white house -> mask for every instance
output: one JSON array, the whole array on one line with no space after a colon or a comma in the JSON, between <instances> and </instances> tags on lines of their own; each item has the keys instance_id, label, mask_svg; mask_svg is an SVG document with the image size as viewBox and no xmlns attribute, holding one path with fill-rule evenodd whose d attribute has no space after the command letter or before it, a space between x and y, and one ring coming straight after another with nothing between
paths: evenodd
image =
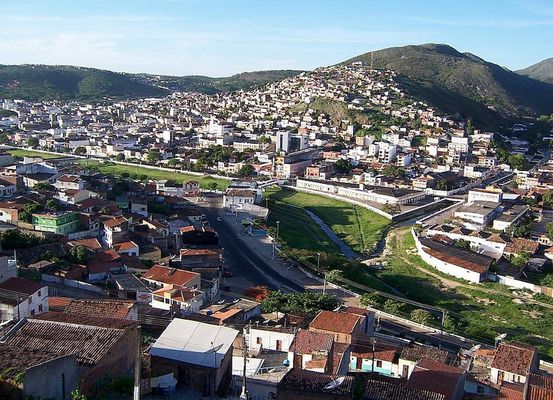
<instances>
[{"instance_id":1,"label":"white house","mask_svg":"<svg viewBox=\"0 0 553 400\"><path fill-rule=\"evenodd\" d=\"M36 282L30 281L16 277L12 277L1 283L0 284L0 322L11 320L19 320L23 318L30 317L48 311L48 287Z\"/></svg>"},{"instance_id":2,"label":"white house","mask_svg":"<svg viewBox=\"0 0 553 400\"><path fill-rule=\"evenodd\" d=\"M256 351L263 349L278 351L288 352L291 344L292 344L295 335L281 328L265 327L255 327L251 326L248 330L245 337L246 339L247 348Z\"/></svg>"},{"instance_id":3,"label":"white house","mask_svg":"<svg viewBox=\"0 0 553 400\"><path fill-rule=\"evenodd\" d=\"M500 343L497 349L493 360L491 364L491 381L497 385L503 382L514 383L520 383L525 384L531 372L538 370L538 360L536 348L532 346L518 342L510 342L508 343Z\"/></svg>"},{"instance_id":4,"label":"white house","mask_svg":"<svg viewBox=\"0 0 553 400\"><path fill-rule=\"evenodd\" d=\"M257 195L257 190L253 189L230 188L224 193L223 200L223 207L230 208L237 207L235 208L240 208L244 205L250 205L255 204L256 199Z\"/></svg>"}]
</instances>

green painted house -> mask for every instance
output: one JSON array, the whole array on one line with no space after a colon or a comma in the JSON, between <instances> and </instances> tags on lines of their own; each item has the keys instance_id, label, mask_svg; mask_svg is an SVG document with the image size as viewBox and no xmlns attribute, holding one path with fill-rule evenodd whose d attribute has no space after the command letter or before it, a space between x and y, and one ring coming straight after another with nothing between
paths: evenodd
<instances>
[{"instance_id":1,"label":"green painted house","mask_svg":"<svg viewBox=\"0 0 553 400\"><path fill-rule=\"evenodd\" d=\"M63 213L36 213L32 215L32 223L35 230L54 233L62 235L66 235L77 231L78 227L78 221L77 214L73 212L65 212Z\"/></svg>"}]
</instances>

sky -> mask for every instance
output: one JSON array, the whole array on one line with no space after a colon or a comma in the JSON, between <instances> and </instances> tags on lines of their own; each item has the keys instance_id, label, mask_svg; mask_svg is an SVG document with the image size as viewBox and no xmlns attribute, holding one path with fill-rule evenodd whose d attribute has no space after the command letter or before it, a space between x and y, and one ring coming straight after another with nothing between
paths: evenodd
<instances>
[{"instance_id":1,"label":"sky","mask_svg":"<svg viewBox=\"0 0 553 400\"><path fill-rule=\"evenodd\" d=\"M427 43L446 43L463 52L469 52L513 70L520 69L553 56L553 0L230 0L0 0L0 64L60 64L92 67L124 72L143 72L156 74L226 76L239 72L272 69L298 69L307 70L336 63L366 52L388 47Z\"/></svg>"}]
</instances>

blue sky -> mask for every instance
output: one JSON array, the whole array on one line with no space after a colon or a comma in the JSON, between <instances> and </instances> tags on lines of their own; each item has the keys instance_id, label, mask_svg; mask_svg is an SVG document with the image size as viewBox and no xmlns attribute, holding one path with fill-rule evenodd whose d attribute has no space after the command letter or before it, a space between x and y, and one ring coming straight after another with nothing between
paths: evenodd
<instances>
[{"instance_id":1,"label":"blue sky","mask_svg":"<svg viewBox=\"0 0 553 400\"><path fill-rule=\"evenodd\" d=\"M60 0L14 1L2 0L0 39L0 64L34 63L79 65L122 71L182 75L194 74L224 76L239 72L266 69L308 69L336 63L365 52L387 47L434 42L449 44L461 51L467 51L514 70L553 56L553 0L470 0L456 1L434 0L147 0Z\"/></svg>"}]
</instances>

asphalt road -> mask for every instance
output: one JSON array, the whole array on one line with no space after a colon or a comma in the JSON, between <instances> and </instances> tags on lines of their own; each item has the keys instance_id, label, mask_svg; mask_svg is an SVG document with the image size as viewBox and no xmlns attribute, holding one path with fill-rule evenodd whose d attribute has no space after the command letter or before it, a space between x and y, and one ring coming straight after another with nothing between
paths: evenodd
<instances>
[{"instance_id":1,"label":"asphalt road","mask_svg":"<svg viewBox=\"0 0 553 400\"><path fill-rule=\"evenodd\" d=\"M265 260L243 243L244 239L240 238L232 228L228 226L230 220L224 217L222 221L217 221L217 217L220 209L214 206L203 208L204 212L210 223L218 233L220 244L224 249L224 253L225 263L229 263L234 277L244 277L247 281L252 282L252 286L261 285L266 286L271 290L278 290L303 292L305 289L300 285L290 279L283 276L276 272L267 264Z\"/></svg>"}]
</instances>

